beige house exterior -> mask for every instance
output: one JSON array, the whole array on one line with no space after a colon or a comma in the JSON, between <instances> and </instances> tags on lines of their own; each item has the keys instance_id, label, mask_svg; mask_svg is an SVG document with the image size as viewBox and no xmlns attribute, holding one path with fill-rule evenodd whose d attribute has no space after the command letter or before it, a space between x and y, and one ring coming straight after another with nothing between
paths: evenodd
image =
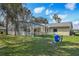
<instances>
[{"instance_id":1,"label":"beige house exterior","mask_svg":"<svg viewBox=\"0 0 79 59\"><path fill-rule=\"evenodd\" d=\"M32 34L37 35L44 35L45 34L45 30L44 26L36 26L32 27Z\"/></svg>"},{"instance_id":2,"label":"beige house exterior","mask_svg":"<svg viewBox=\"0 0 79 59\"><path fill-rule=\"evenodd\" d=\"M61 23L56 23L48 24L45 26L44 26L37 28L36 33L39 33L39 35L47 34L50 35L55 33L53 32L57 32L60 36L61 35L65 36L64 35L66 36L70 36L71 34L72 29L73 27L71 22L65 22ZM34 29L35 29L35 28L34 27ZM39 30L39 31L38 32L38 30Z\"/></svg>"},{"instance_id":3,"label":"beige house exterior","mask_svg":"<svg viewBox=\"0 0 79 59\"><path fill-rule=\"evenodd\" d=\"M71 33L73 26L72 28L72 23L70 22L65 22L63 23L57 23L49 24L47 25L48 29L48 34L52 34L56 31L59 35L63 35L67 36L71 35Z\"/></svg>"}]
</instances>

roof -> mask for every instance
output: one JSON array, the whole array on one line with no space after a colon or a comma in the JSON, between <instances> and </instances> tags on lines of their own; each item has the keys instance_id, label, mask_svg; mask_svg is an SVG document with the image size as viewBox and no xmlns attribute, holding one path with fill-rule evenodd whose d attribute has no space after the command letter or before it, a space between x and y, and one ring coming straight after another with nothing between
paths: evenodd
<instances>
[{"instance_id":1,"label":"roof","mask_svg":"<svg viewBox=\"0 0 79 59\"><path fill-rule=\"evenodd\" d=\"M6 29L6 27L0 26L0 29Z\"/></svg>"},{"instance_id":2,"label":"roof","mask_svg":"<svg viewBox=\"0 0 79 59\"><path fill-rule=\"evenodd\" d=\"M45 26L52 27L72 27L72 22L64 22L62 23L54 23L48 24Z\"/></svg>"}]
</instances>

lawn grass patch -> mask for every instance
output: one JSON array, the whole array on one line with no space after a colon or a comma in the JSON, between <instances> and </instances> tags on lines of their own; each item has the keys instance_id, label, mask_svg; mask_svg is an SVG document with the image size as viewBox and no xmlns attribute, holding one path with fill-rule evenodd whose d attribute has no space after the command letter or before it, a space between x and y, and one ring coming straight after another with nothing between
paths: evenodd
<instances>
[{"instance_id":1,"label":"lawn grass patch","mask_svg":"<svg viewBox=\"0 0 79 59\"><path fill-rule=\"evenodd\" d=\"M77 36L65 36L63 37L63 41L61 45L59 43L58 49L56 49L52 46L49 46L51 45L47 42L52 40L52 37L50 36L46 37L48 36L44 37L46 36L14 36L8 35L10 36L6 36L2 39L0 39L0 55L7 56L7 55L10 56L55 56L53 55L58 56L63 56L61 55L66 56L75 55L79 55L78 50L79 52L79 37Z\"/></svg>"}]
</instances>

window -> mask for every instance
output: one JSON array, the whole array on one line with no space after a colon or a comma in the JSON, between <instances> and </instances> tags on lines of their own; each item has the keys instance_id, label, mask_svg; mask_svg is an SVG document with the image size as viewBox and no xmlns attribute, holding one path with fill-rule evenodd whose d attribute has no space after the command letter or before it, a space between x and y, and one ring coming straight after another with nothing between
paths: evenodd
<instances>
[{"instance_id":1,"label":"window","mask_svg":"<svg viewBox=\"0 0 79 59\"><path fill-rule=\"evenodd\" d=\"M53 32L57 32L57 29L53 29Z\"/></svg>"}]
</instances>

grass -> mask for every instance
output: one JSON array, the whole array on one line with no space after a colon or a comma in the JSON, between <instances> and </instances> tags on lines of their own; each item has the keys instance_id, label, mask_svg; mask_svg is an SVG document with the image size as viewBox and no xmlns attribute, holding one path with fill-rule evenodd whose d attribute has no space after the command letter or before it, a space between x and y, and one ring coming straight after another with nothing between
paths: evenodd
<instances>
[{"instance_id":1,"label":"grass","mask_svg":"<svg viewBox=\"0 0 79 59\"><path fill-rule=\"evenodd\" d=\"M48 41L52 41L51 40L50 36L39 36L41 37L37 36L36 37L26 36L3 36L5 37L1 36L0 37L1 37L0 40L0 55L3 56L78 56L79 54L78 50L79 52L79 36L65 36L63 37L63 41L61 45L59 45L58 49L56 49L52 46L49 45Z\"/></svg>"}]
</instances>

